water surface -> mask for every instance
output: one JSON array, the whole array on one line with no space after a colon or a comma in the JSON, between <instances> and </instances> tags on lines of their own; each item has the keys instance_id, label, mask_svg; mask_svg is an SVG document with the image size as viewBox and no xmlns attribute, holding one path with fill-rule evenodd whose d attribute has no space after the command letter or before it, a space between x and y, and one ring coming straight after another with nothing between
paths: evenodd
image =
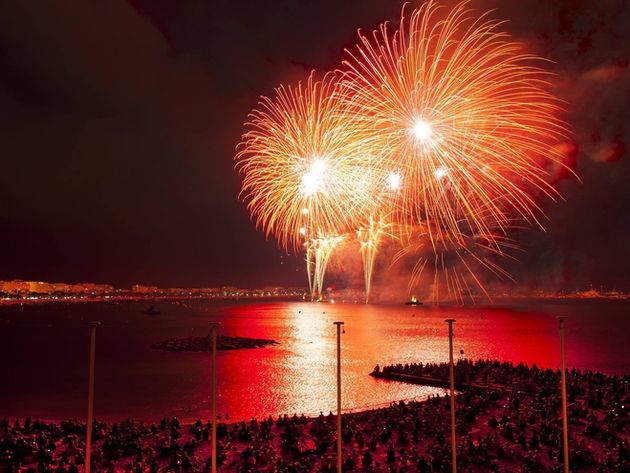
<instances>
[{"instance_id":1,"label":"water surface","mask_svg":"<svg viewBox=\"0 0 630 473\"><path fill-rule=\"evenodd\" d=\"M448 318L454 318L454 349L456 357L496 359L555 368L561 364L557 315L566 315L566 365L612 373L630 373L630 301L610 300L524 300L489 307L439 308L424 306L290 302L192 300L152 302L161 310L161 315L143 315L148 303L91 303L0 307L0 414L14 417L31 415L54 420L86 416L90 329L86 323L98 319L96 358L95 415L104 420L119 420L130 417L150 421L176 416L183 420L208 419L211 415L211 354L154 351L148 345L172 337L207 336L210 322L221 322L220 332L226 335L275 339L279 344L272 347L218 353L218 411L236 420L296 413L314 414L336 410L337 343L335 321L345 322L341 340L342 390L344 410L353 410L387 404L392 400L422 398L438 389L372 379L369 375L376 364L448 361Z\"/></svg>"}]
</instances>

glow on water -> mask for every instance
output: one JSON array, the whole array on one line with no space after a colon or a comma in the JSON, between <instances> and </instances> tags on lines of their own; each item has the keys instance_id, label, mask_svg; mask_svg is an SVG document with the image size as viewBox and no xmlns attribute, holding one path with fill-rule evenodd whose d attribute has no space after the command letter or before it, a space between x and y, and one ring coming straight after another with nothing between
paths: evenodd
<instances>
[{"instance_id":1,"label":"glow on water","mask_svg":"<svg viewBox=\"0 0 630 473\"><path fill-rule=\"evenodd\" d=\"M68 306L11 308L0 307L0 370L8 380L0 392L0 415L19 416L33 415L51 420L86 416L89 334L87 320L101 320L97 341L95 416L109 421L132 417L149 421L176 416L183 420L209 419L211 411L211 353L158 352L148 348L149 344L172 337L205 336L209 333L208 322L220 321L220 334L277 340L278 345L259 349L218 352L218 411L235 419L336 411L336 374L337 352L335 320L344 322L341 338L342 387L343 407L346 411L388 404L392 400L421 398L444 390L373 379L369 374L376 364L448 361L448 318L455 318L455 356L476 359L496 359L555 368L560 362L557 315L567 315L567 365L610 372L630 373L630 356L625 337L630 330L629 301L577 301L521 303L519 308L500 307L435 308L424 306L292 302L194 301L183 303L159 302L160 315L144 315L142 303L110 304L77 304Z\"/></svg>"}]
</instances>

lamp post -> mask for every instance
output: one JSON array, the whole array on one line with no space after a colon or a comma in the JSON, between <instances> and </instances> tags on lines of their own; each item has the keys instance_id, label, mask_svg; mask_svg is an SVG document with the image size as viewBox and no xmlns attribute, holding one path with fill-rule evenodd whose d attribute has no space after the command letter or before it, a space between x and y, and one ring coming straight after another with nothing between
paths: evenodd
<instances>
[{"instance_id":1,"label":"lamp post","mask_svg":"<svg viewBox=\"0 0 630 473\"><path fill-rule=\"evenodd\" d=\"M562 391L562 405L563 427L563 440L564 462L564 472L569 473L569 460L568 437L567 399L565 358L564 335L564 321L567 316L558 316L561 345L561 369Z\"/></svg>"},{"instance_id":2,"label":"lamp post","mask_svg":"<svg viewBox=\"0 0 630 473\"><path fill-rule=\"evenodd\" d=\"M337 326L337 434L338 438L337 445L337 469L338 473L342 473L342 429L341 406L341 358L340 353L341 345L340 341L341 333L341 327L345 322L334 322L333 324Z\"/></svg>"},{"instance_id":3,"label":"lamp post","mask_svg":"<svg viewBox=\"0 0 630 473\"><path fill-rule=\"evenodd\" d=\"M216 435L217 429L217 374L216 376L217 368L216 358L217 346L217 330L220 323L214 322L209 324L212 328L212 425L212 454L211 469L212 473L216 473L217 463L217 437Z\"/></svg>"},{"instance_id":4,"label":"lamp post","mask_svg":"<svg viewBox=\"0 0 630 473\"><path fill-rule=\"evenodd\" d=\"M453 319L446 319L446 321L449 325L449 359L450 381L450 399L451 421L452 451L452 469L453 473L456 473L457 469L456 431L455 407L454 398L454 373L453 350L453 323L457 320Z\"/></svg>"},{"instance_id":5,"label":"lamp post","mask_svg":"<svg viewBox=\"0 0 630 473\"><path fill-rule=\"evenodd\" d=\"M85 472L90 473L91 465L91 450L92 432L93 410L94 385L95 355L96 329L101 323L97 321L93 321L88 324L91 328L90 349L89 381L88 392L88 406L86 439L85 462Z\"/></svg>"}]
</instances>

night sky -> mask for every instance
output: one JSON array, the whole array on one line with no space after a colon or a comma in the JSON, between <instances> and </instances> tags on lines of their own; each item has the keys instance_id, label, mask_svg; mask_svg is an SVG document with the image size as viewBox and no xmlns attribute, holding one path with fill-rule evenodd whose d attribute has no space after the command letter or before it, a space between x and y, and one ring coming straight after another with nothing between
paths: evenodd
<instances>
[{"instance_id":1,"label":"night sky","mask_svg":"<svg viewBox=\"0 0 630 473\"><path fill-rule=\"evenodd\" d=\"M302 257L287 256L252 223L244 203L239 201L240 177L234 172L234 156L247 116L262 95L273 95L273 87L305 81L312 69L322 72L340 67L347 48L356 44L358 27L369 32L385 20L396 22L403 2L396 0L248 0L133 0L38 0L1 3L0 11L0 142L2 165L0 179L0 278L72 283L89 282L128 288L134 283L164 287L200 287L229 285L250 288L266 285L307 286ZM623 0L473 0L470 5L480 12L496 8L493 17L508 20L505 29L529 51L550 59L554 93L568 102L566 119L573 127L577 179L567 175L558 184L565 201L544 203L546 232L537 227L514 235L523 250L519 264L505 263L521 287L553 290L596 289L630 291L630 172L628 155L630 88L630 2Z\"/></svg>"}]
</instances>

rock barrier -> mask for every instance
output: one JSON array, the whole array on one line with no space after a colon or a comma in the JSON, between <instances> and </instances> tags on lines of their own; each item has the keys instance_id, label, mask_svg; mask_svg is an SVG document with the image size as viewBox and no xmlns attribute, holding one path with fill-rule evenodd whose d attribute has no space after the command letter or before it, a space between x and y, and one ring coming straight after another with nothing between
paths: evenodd
<instances>
[{"instance_id":1,"label":"rock barrier","mask_svg":"<svg viewBox=\"0 0 630 473\"><path fill-rule=\"evenodd\" d=\"M210 335L204 337L189 337L185 338L173 337L168 340L155 343L149 346L151 349L171 351L211 351L213 343L212 336ZM276 341L268 339L263 339L240 337L234 337L223 335L217 335L217 350L235 350L261 348L272 345L278 345Z\"/></svg>"}]
</instances>

